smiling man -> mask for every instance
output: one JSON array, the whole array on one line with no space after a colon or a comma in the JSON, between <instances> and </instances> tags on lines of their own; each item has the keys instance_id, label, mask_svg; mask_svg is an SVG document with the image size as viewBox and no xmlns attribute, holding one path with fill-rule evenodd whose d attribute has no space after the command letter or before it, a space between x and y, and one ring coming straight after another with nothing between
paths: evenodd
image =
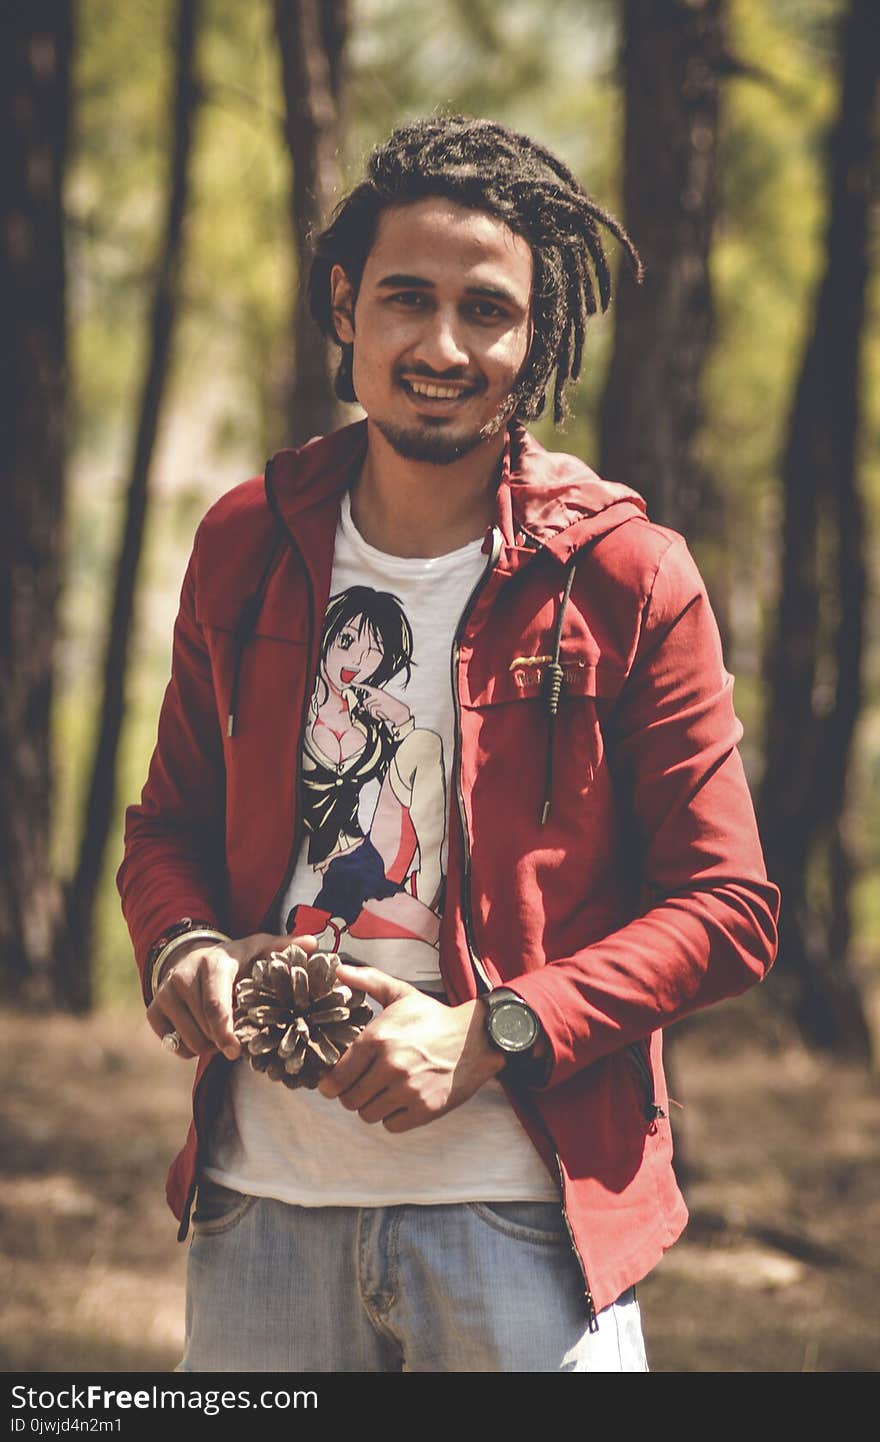
<instances>
[{"instance_id":1,"label":"smiling man","mask_svg":"<svg viewBox=\"0 0 880 1442\"><path fill-rule=\"evenodd\" d=\"M586 319L611 296L601 227L639 261L624 231L541 146L489 122L449 118L416 122L391 135L319 240L309 285L314 318L342 349L336 387L367 419L270 461L264 476L225 495L202 521L183 587L171 676L142 803L129 809L120 884L154 1030L179 1057L199 1056L192 1131L170 1174L168 1196L185 1236L194 1199L184 1371L642 1371L646 1365L634 1287L680 1233L687 1214L675 1183L661 1052L662 1026L759 980L774 958L777 893L767 882L737 747L740 732L705 590L681 538L648 522L640 497L569 456L544 452L523 427L541 413L551 384L557 422L580 366ZM243 1062L230 1019L233 983L255 958L292 937L344 956L341 978L372 997L375 1017L314 1091L273 1087Z\"/></svg>"},{"instance_id":2,"label":"smiling man","mask_svg":"<svg viewBox=\"0 0 880 1442\"><path fill-rule=\"evenodd\" d=\"M531 340L532 255L528 243L496 218L437 196L385 211L378 219L375 238L356 291L343 266L333 265L330 280L336 336L354 349L353 387L384 445L375 460L377 471L389 453L404 461L449 465L479 449L484 453L465 469L484 468L486 453L498 436L509 417L510 398L525 364ZM355 309L361 341L355 349Z\"/></svg>"}]
</instances>

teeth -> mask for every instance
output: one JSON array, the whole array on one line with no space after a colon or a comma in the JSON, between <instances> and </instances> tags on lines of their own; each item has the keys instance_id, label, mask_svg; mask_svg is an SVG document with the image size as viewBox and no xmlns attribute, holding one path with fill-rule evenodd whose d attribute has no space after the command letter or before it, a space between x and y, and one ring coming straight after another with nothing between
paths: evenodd
<instances>
[{"instance_id":1,"label":"teeth","mask_svg":"<svg viewBox=\"0 0 880 1442\"><path fill-rule=\"evenodd\" d=\"M462 393L461 389L442 386L435 384L413 380L408 382L410 388L415 394L429 398L450 399L458 398Z\"/></svg>"}]
</instances>

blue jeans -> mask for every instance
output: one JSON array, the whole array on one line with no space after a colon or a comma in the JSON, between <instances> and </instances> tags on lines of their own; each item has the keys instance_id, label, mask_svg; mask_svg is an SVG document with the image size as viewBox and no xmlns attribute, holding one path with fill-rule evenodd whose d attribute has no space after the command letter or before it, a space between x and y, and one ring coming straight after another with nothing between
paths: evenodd
<instances>
[{"instance_id":1,"label":"blue jeans","mask_svg":"<svg viewBox=\"0 0 880 1442\"><path fill-rule=\"evenodd\" d=\"M632 1289L598 1315L598 1331L589 1333L580 1274L558 1204L515 1202L371 1208L304 1208L236 1193L211 1182L202 1184L194 1218L188 1270L186 1351L179 1370L187 1372L464 1372L647 1371L638 1307Z\"/></svg>"}]
</instances>

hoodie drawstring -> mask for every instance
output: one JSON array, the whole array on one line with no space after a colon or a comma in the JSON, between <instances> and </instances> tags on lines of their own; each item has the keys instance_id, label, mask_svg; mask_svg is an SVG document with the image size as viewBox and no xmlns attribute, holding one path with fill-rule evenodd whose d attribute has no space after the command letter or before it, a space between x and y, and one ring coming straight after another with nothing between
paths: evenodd
<instances>
[{"instance_id":1,"label":"hoodie drawstring","mask_svg":"<svg viewBox=\"0 0 880 1442\"><path fill-rule=\"evenodd\" d=\"M547 667L545 694L548 717L544 798L538 824L544 826L550 815L553 776L553 764L555 724L564 676L560 660L561 639L565 612L570 598L578 557L576 551L567 563L565 584L561 595L553 642L552 658Z\"/></svg>"}]
</instances>

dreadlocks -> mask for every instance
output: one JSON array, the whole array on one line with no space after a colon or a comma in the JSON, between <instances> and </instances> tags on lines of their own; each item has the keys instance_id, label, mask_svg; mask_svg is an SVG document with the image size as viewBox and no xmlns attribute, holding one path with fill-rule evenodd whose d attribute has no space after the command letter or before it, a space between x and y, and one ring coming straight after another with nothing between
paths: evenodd
<instances>
[{"instance_id":1,"label":"dreadlocks","mask_svg":"<svg viewBox=\"0 0 880 1442\"><path fill-rule=\"evenodd\" d=\"M323 332L340 344L332 321L330 275L334 263L342 266L356 294L374 238L379 215L385 208L438 196L493 215L530 244L533 257L533 342L528 365L513 394L513 414L525 422L541 415L554 371L553 418L559 424L566 414L566 387L579 377L588 316L607 309L611 296L611 277L599 230L603 227L621 243L639 280L643 277L640 257L622 225L588 196L569 169L545 148L525 136L488 120L451 116L419 120L398 129L369 157L366 177L338 206L330 225L318 236L308 284L310 310ZM352 378L352 347L344 344L336 379L336 394L344 401L356 401Z\"/></svg>"}]
</instances>

